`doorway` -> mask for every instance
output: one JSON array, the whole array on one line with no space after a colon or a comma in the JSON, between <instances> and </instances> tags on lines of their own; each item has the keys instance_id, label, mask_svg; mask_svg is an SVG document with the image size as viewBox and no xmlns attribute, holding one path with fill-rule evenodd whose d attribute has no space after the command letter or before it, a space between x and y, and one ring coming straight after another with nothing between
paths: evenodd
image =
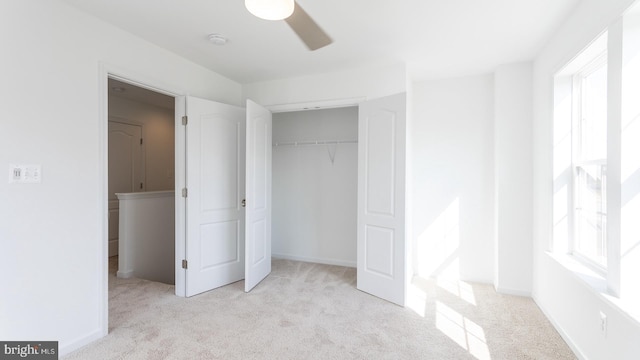
<instances>
[{"instance_id":1,"label":"doorway","mask_svg":"<svg viewBox=\"0 0 640 360\"><path fill-rule=\"evenodd\" d=\"M165 274L173 274L174 260L158 265L154 264L151 269L147 264L152 261L145 258L145 254L140 251L132 258L133 247L124 245L119 237L120 221L120 202L116 194L127 194L144 192L148 194L173 191L175 187L175 99L171 96L152 91L118 79L109 78L107 83L108 89L108 166L107 174L108 182L108 251L110 270L126 255L128 264L132 260L140 264L139 273L133 272L130 266L123 272L121 260L118 276L135 276L152 279L160 277L166 282L173 283L173 278ZM171 245L166 242L159 245L167 248L162 253L174 253L175 243L171 235ZM173 219L173 210L169 216Z\"/></svg>"},{"instance_id":2,"label":"doorway","mask_svg":"<svg viewBox=\"0 0 640 360\"><path fill-rule=\"evenodd\" d=\"M277 258L351 267L356 268L358 152L358 106L341 107L274 113L273 118L273 257Z\"/></svg>"}]
</instances>

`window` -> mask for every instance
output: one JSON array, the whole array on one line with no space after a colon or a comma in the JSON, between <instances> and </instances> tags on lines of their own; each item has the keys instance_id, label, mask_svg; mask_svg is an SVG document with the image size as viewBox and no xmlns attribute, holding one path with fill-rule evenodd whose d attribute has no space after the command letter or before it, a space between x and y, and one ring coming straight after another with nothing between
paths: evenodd
<instances>
[{"instance_id":1,"label":"window","mask_svg":"<svg viewBox=\"0 0 640 360\"><path fill-rule=\"evenodd\" d=\"M608 124L607 105L607 32L598 38L555 75L554 82L554 188L554 246L557 252L568 253L585 265L604 276L608 267L607 222L607 130Z\"/></svg>"},{"instance_id":2,"label":"window","mask_svg":"<svg viewBox=\"0 0 640 360\"><path fill-rule=\"evenodd\" d=\"M610 296L604 297L640 322L640 181L640 77L640 3L636 5L623 16L624 20L613 25L556 73L553 80L553 232L552 251L556 259L596 291Z\"/></svg>"},{"instance_id":3,"label":"window","mask_svg":"<svg viewBox=\"0 0 640 360\"><path fill-rule=\"evenodd\" d=\"M606 199L607 143L607 75L606 50L595 56L586 66L573 75L573 83L572 100L573 104L572 125L573 155L572 153L574 227L570 252L580 258L603 271L607 266Z\"/></svg>"}]
</instances>

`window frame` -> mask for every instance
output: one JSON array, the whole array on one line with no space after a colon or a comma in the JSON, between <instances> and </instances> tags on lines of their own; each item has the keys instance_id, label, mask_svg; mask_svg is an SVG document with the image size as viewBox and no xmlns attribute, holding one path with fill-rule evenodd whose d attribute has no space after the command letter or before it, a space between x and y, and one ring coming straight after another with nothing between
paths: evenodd
<instances>
[{"instance_id":1,"label":"window frame","mask_svg":"<svg viewBox=\"0 0 640 360\"><path fill-rule=\"evenodd\" d=\"M571 154L571 184L572 190L571 199L572 221L567 251L581 263L606 278L609 264L608 239L606 226L607 216L606 202L607 198L607 190L606 171L608 154L605 154L605 158L585 159L582 154L583 136L583 116L585 112L586 103L583 99L584 95L584 79L603 68L608 71L608 52L606 48L592 56L590 60L581 68L572 74L571 97L572 104L571 119L571 135L572 139ZM603 182L601 186L604 208L604 221L602 230L604 254L604 263L600 262L581 251L578 246L579 226L578 202L579 198L579 169L595 165L604 166L605 170ZM604 141L608 141L606 134Z\"/></svg>"}]
</instances>

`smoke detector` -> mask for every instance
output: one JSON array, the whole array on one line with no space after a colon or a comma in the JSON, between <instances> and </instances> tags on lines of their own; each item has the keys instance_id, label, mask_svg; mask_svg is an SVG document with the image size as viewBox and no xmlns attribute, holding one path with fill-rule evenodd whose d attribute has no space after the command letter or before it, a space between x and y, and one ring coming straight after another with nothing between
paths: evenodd
<instances>
[{"instance_id":1,"label":"smoke detector","mask_svg":"<svg viewBox=\"0 0 640 360\"><path fill-rule=\"evenodd\" d=\"M216 45L221 46L225 45L227 43L228 39L225 37L219 34L213 33L215 34L210 34L208 37L209 41Z\"/></svg>"}]
</instances>

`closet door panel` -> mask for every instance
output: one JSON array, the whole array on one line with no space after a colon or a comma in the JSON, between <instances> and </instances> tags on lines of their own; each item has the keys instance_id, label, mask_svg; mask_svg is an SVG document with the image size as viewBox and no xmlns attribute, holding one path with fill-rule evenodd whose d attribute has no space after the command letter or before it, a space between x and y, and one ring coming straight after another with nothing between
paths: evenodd
<instances>
[{"instance_id":1,"label":"closet door panel","mask_svg":"<svg viewBox=\"0 0 640 360\"><path fill-rule=\"evenodd\" d=\"M405 93L366 102L360 105L359 120L358 181L357 274L357 288L361 290L404 307L406 286L405 261L405 169L406 135L406 97Z\"/></svg>"},{"instance_id":2,"label":"closet door panel","mask_svg":"<svg viewBox=\"0 0 640 360\"><path fill-rule=\"evenodd\" d=\"M247 106L246 119L247 123L246 142L246 228L245 291L248 292L264 279L271 271L271 225L272 217L271 213L272 191L272 115L270 111L247 99Z\"/></svg>"}]
</instances>

